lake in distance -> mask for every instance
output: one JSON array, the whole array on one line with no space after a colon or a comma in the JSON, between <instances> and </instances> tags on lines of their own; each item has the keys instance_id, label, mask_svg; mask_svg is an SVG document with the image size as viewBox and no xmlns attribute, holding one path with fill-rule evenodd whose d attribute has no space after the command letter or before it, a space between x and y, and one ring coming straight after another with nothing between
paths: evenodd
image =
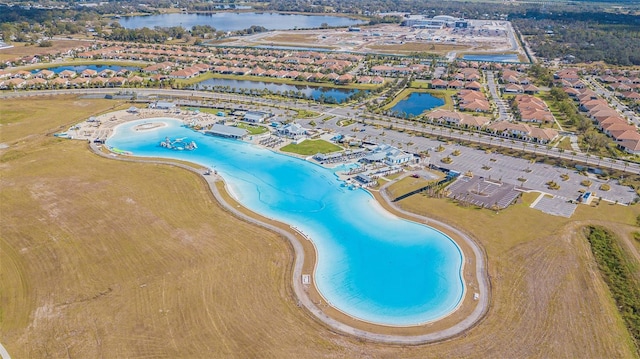
<instances>
[{"instance_id":1,"label":"lake in distance","mask_svg":"<svg viewBox=\"0 0 640 359\"><path fill-rule=\"evenodd\" d=\"M220 31L234 31L246 29L253 25L262 26L270 30L286 30L312 28L320 28L323 22L332 27L337 26L350 26L362 24L362 21L345 17L318 15L305 15L291 14L242 12L244 13L226 12L211 14L170 14L124 17L118 20L123 27L129 29L164 27L174 27L181 26L189 30L195 25L209 25Z\"/></svg>"}]
</instances>

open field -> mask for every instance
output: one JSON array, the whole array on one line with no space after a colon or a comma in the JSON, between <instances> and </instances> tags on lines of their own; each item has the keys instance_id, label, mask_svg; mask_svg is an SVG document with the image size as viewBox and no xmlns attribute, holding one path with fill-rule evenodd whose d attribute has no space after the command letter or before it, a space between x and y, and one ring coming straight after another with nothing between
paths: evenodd
<instances>
[{"instance_id":1,"label":"open field","mask_svg":"<svg viewBox=\"0 0 640 359\"><path fill-rule=\"evenodd\" d=\"M27 46L27 44L16 42L9 44L15 46L12 48L4 49L0 50L0 61L4 61L26 56L32 55L35 53L55 53L83 46L87 46L91 44L91 41L85 40L52 40L52 47L38 47L38 45L31 45Z\"/></svg>"},{"instance_id":2,"label":"open field","mask_svg":"<svg viewBox=\"0 0 640 359\"><path fill-rule=\"evenodd\" d=\"M66 130L72 125L94 115L117 109L121 106L124 106L124 102L111 100L90 100L80 99L73 96L60 96L56 97L48 97L19 101L3 99L0 107L2 114L0 118L0 143L8 144L15 141L24 140L47 133L51 134ZM68 108L73 108L72 113Z\"/></svg>"},{"instance_id":3,"label":"open field","mask_svg":"<svg viewBox=\"0 0 640 359\"><path fill-rule=\"evenodd\" d=\"M240 123L236 124L236 127L241 128L242 128L248 131L250 135L258 135L264 133L265 133L269 130L263 126L253 125L245 123Z\"/></svg>"},{"instance_id":4,"label":"open field","mask_svg":"<svg viewBox=\"0 0 640 359\"><path fill-rule=\"evenodd\" d=\"M401 54L418 53L427 53L443 55L450 51L462 51L470 49L469 46L449 44L428 43L422 42L407 42L400 44L388 44L370 45L368 48L375 51L387 53Z\"/></svg>"},{"instance_id":5,"label":"open field","mask_svg":"<svg viewBox=\"0 0 640 359\"><path fill-rule=\"evenodd\" d=\"M270 36L265 37L264 40L276 43L284 42L285 43L298 43L302 42L303 43L316 41L318 36L310 33L304 33L300 34L292 33L277 33L276 35Z\"/></svg>"},{"instance_id":6,"label":"open field","mask_svg":"<svg viewBox=\"0 0 640 359\"><path fill-rule=\"evenodd\" d=\"M486 318L459 338L429 345L395 346L372 343L338 334L320 324L296 304L290 289L291 251L287 242L273 233L240 221L222 209L213 199L201 177L169 166L111 161L90 153L85 143L52 138L44 135L112 107L116 101L67 99L67 103L56 99L3 100L0 105L3 115L2 142L10 144L10 149L0 149L0 214L0 259L2 263L0 286L0 340L14 357L140 357L174 358L178 357L369 358L425 358L530 357L637 358L626 330L599 272L580 228L594 222L630 233L640 212L640 206L627 207L602 204L596 207L580 206L571 220L547 215L527 207L536 195L525 195L523 202L499 213L456 205L447 200L414 196L398 203L405 209L441 219L471 234L486 250L492 286L492 305ZM9 127L3 122L7 108L13 111ZM18 109L29 106L42 110L22 113ZM7 135L5 129L18 128Z\"/></svg>"},{"instance_id":7,"label":"open field","mask_svg":"<svg viewBox=\"0 0 640 359\"><path fill-rule=\"evenodd\" d=\"M395 183L388 191L390 198L395 198L399 196L424 187L431 183L436 182L442 177L435 179L415 178L410 176L406 176Z\"/></svg>"}]
</instances>

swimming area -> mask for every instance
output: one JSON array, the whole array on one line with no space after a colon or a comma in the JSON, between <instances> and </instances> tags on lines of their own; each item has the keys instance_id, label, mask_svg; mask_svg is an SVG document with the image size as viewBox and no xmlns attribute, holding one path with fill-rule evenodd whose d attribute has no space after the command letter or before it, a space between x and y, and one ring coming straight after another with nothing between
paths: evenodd
<instances>
[{"instance_id":1,"label":"swimming area","mask_svg":"<svg viewBox=\"0 0 640 359\"><path fill-rule=\"evenodd\" d=\"M320 293L335 308L355 318L383 325L402 326L416 325L438 319L454 311L462 299L464 288L461 276L463 259L461 250L450 238L433 228L399 218L385 211L367 191L361 189L350 190L343 186L332 170L300 159L294 158L245 142L207 136L182 126L182 122L174 119L147 119L126 123L117 127L112 137L107 140L107 145L131 152L134 156L171 158L193 162L215 169L225 180L232 195L242 204L253 211L296 227L312 240L317 250L317 261L313 278ZM158 145L167 137L196 141L198 148L193 151L170 151ZM160 120L168 125L147 131L134 131L138 124Z\"/></svg>"}]
</instances>

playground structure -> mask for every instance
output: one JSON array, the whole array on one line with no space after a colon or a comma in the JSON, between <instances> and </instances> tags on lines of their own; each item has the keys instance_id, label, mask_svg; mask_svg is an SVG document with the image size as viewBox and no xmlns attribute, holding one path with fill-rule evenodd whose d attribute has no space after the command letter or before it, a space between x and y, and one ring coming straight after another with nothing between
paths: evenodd
<instances>
[{"instance_id":1,"label":"playground structure","mask_svg":"<svg viewBox=\"0 0 640 359\"><path fill-rule=\"evenodd\" d=\"M188 142L185 141L186 138L179 138L172 141L169 137L166 137L165 140L160 143L160 146L166 148L174 150L189 150L189 151L197 149L197 145L194 141Z\"/></svg>"}]
</instances>

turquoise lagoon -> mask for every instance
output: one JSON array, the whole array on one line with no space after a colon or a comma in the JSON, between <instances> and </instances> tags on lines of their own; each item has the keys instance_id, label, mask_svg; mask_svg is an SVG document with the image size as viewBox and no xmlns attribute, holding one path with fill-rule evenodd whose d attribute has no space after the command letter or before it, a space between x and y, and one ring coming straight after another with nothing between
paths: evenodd
<instances>
[{"instance_id":1,"label":"turquoise lagoon","mask_svg":"<svg viewBox=\"0 0 640 359\"><path fill-rule=\"evenodd\" d=\"M332 170L306 161L281 154L245 142L208 136L182 126L182 122L174 119L146 119L120 125L106 144L125 151L131 151L134 156L171 158L189 161L213 168L224 178L232 195L247 208L295 227L310 237L317 249L317 264L313 277L320 293L335 308L358 319L384 325L399 326L415 325L438 319L454 311L462 299L464 286L461 276L463 257L460 249L449 237L430 227L399 218L385 211L368 192L362 189L352 190L342 186ZM173 151L158 146L165 137L186 139L197 143L198 147L195 151ZM147 131L135 131L134 126L151 121L164 121L167 126Z\"/></svg>"}]
</instances>

